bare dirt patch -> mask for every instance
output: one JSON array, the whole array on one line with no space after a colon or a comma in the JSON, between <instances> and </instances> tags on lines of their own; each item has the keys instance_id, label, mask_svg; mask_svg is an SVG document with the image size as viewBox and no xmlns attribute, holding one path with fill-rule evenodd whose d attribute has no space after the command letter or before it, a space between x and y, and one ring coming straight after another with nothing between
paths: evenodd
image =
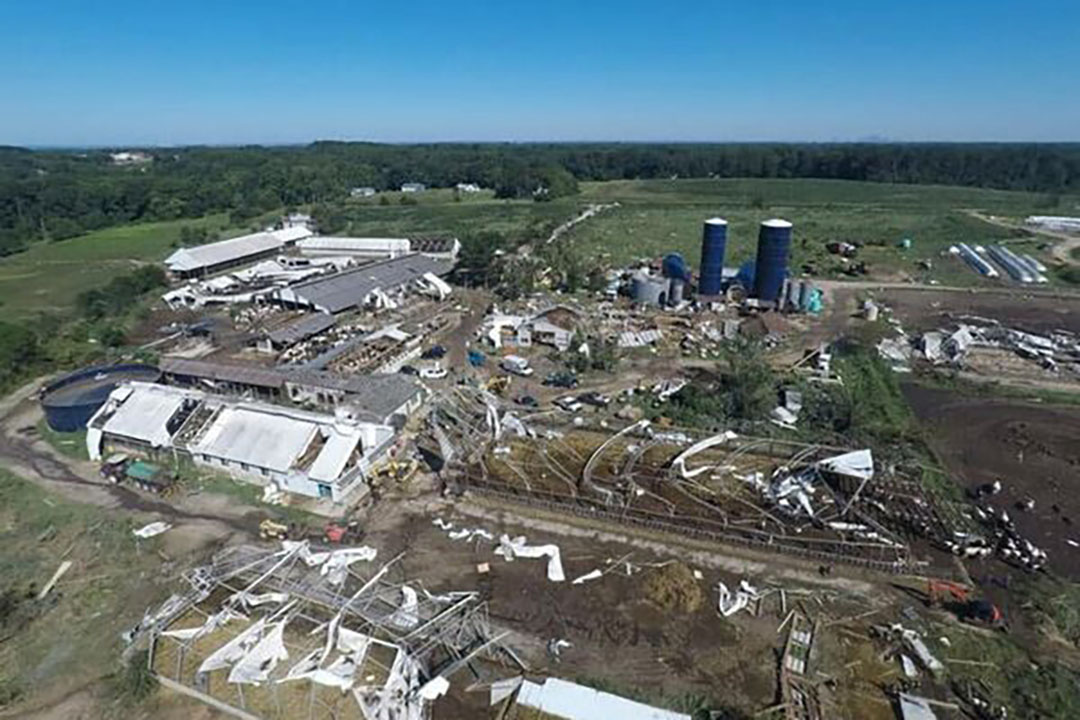
<instances>
[{"instance_id":1,"label":"bare dirt patch","mask_svg":"<svg viewBox=\"0 0 1080 720\"><path fill-rule=\"evenodd\" d=\"M1080 547L1072 546L1069 541L1080 543L1080 408L1042 404L989 396L974 397L953 391L906 385L904 391L916 414L928 429L928 440L959 482L969 489L1000 479L1004 490L988 501L994 508L1008 512L1022 534L1048 553L1050 566L1055 572L1073 579L1080 578ZM1028 498L1036 502L1031 512L1019 510L1017 504Z\"/></svg>"}]
</instances>

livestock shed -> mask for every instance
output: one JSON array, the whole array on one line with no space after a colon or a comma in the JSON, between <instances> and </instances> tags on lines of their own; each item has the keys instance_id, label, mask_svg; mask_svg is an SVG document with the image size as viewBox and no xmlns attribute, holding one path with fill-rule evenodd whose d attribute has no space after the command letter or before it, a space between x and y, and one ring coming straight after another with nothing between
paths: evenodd
<instances>
[{"instance_id":1,"label":"livestock shed","mask_svg":"<svg viewBox=\"0 0 1080 720\"><path fill-rule=\"evenodd\" d=\"M366 305L379 293L387 295L410 288L431 285L426 275L438 277L449 272L449 265L418 254L411 254L401 257L372 263L361 267L306 281L293 286L277 290L271 298L287 306L310 308L320 311L334 314Z\"/></svg>"},{"instance_id":2,"label":"livestock shed","mask_svg":"<svg viewBox=\"0 0 1080 720\"><path fill-rule=\"evenodd\" d=\"M165 261L165 266L174 277L185 279L203 277L271 256L299 240L310 236L312 232L304 227L293 227L284 229L255 233L203 245L176 250Z\"/></svg>"},{"instance_id":3,"label":"livestock shed","mask_svg":"<svg viewBox=\"0 0 1080 720\"><path fill-rule=\"evenodd\" d=\"M392 427L376 423L362 422L339 413L334 415L247 401L192 390L134 381L117 387L87 425L87 449L91 459L100 459L105 451L133 451L153 457L184 455L196 462L261 485L276 484L281 490L342 503L357 490L369 471L386 454L397 433Z\"/></svg>"},{"instance_id":4,"label":"livestock shed","mask_svg":"<svg viewBox=\"0 0 1080 720\"><path fill-rule=\"evenodd\" d=\"M412 378L397 374L360 374L344 376L322 370L259 368L177 358L164 358L160 364L166 380L179 386L196 388L245 397L285 402L327 410L342 408L350 415L368 421L400 426L406 418L418 409L426 394L425 388Z\"/></svg>"},{"instance_id":5,"label":"livestock shed","mask_svg":"<svg viewBox=\"0 0 1080 720\"><path fill-rule=\"evenodd\" d=\"M121 364L93 366L63 376L44 387L40 396L47 423L52 430L60 432L73 432L84 429L88 421L108 398L110 393L122 382L133 380L155 382L161 374L157 368L141 364Z\"/></svg>"},{"instance_id":6,"label":"livestock shed","mask_svg":"<svg viewBox=\"0 0 1080 720\"><path fill-rule=\"evenodd\" d=\"M332 315L325 313L310 313L283 326L268 332L259 342L259 348L265 351L270 351L283 349L330 329L336 324L336 318Z\"/></svg>"},{"instance_id":7,"label":"livestock shed","mask_svg":"<svg viewBox=\"0 0 1080 720\"><path fill-rule=\"evenodd\" d=\"M407 254L411 251L410 239L404 238L352 237L316 236L303 239L297 243L297 248L303 255L315 257L324 256L347 256L363 258L392 258Z\"/></svg>"}]
</instances>

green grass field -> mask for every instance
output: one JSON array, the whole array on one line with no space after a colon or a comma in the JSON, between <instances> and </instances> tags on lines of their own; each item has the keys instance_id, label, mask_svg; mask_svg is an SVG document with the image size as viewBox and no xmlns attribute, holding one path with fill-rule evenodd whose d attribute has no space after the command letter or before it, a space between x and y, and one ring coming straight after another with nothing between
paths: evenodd
<instances>
[{"instance_id":1,"label":"green grass field","mask_svg":"<svg viewBox=\"0 0 1080 720\"><path fill-rule=\"evenodd\" d=\"M1021 217L1045 206L1045 197L1038 194L951 187L900 185L824 180L721 180L623 181L584 184L581 198L596 202L619 202L621 206L576 227L570 236L580 252L619 263L672 251L681 252L694 267L700 262L701 221L716 214L729 220L728 249L729 265L754 257L758 222L771 217L783 217L795 223L794 265L815 261L826 276L838 261L823 249L826 241L866 242L859 259L867 262L875 274L908 274L917 279L964 285L985 282L957 259L940 255L950 245L958 242L983 243L1017 239L1016 233L969 217L963 209L977 209L1008 217ZM1019 248L1047 259L1039 241L1030 241ZM919 269L918 260L930 259L935 266L929 273ZM912 239L912 249L904 251L897 246L904 237Z\"/></svg>"},{"instance_id":2,"label":"green grass field","mask_svg":"<svg viewBox=\"0 0 1080 720\"><path fill-rule=\"evenodd\" d=\"M0 555L0 609L0 714L15 712L7 706L62 697L98 680L118 667L122 643L120 633L135 625L147 607L162 600L166 594L157 550L161 539L137 542L131 533L134 521L115 512L68 501L0 469L0 541L5 549ZM33 599L64 559L72 562L71 568L44 602Z\"/></svg>"},{"instance_id":3,"label":"green grass field","mask_svg":"<svg viewBox=\"0 0 1080 720\"><path fill-rule=\"evenodd\" d=\"M412 205L399 205L400 193L384 193L391 201L384 206L375 197L347 203L345 213L349 221L346 233L355 236L390 236L405 237L447 235L459 237L494 232L520 240L536 239L547 235L552 228L574 214L589 201L581 197L561 198L552 202L538 203L531 200L497 200L490 191L461 196L461 201L455 201L453 191L436 190L407 196L417 201Z\"/></svg>"},{"instance_id":4,"label":"green grass field","mask_svg":"<svg viewBox=\"0 0 1080 720\"><path fill-rule=\"evenodd\" d=\"M169 254L177 241L183 226L204 226L217 230L224 230L227 224L226 216L221 214L194 220L183 220L114 227L64 241L36 244L24 252L0 260L0 302L6 315L18 318L25 318L40 312L65 312L71 308L77 295L86 290L103 286L112 278L129 270L140 262L159 261Z\"/></svg>"},{"instance_id":5,"label":"green grass field","mask_svg":"<svg viewBox=\"0 0 1080 720\"><path fill-rule=\"evenodd\" d=\"M823 180L704 180L583 182L581 195L541 204L528 200L496 200L490 191L456 197L452 190L433 190L408 196L409 204L401 204L402 193L385 193L375 197L346 201L343 211L349 223L343 233L360 236L477 235L493 231L518 242L539 239L590 202L619 202L621 206L579 225L569 236L576 249L591 258L601 256L615 264L678 250L695 266L699 263L701 221L717 214L729 219L729 265L751 258L754 251L758 222L777 215L795 222L794 265L815 261L821 275L835 274L837 260L825 252L823 243L833 240L868 242L861 255L877 276L905 276L955 285L986 283L957 259L940 255L948 245L962 241L978 243L1017 239L1016 234L969 217L963 209L978 209L1000 216L1018 218L1033 212L1049 212L1044 195L954 187L899 185ZM0 260L0 304L9 317L26 319L42 312L66 312L80 292L100 286L137 263L162 260L175 245L183 225L203 225L224 232L228 221L224 214L204 218L116 227L60 242L39 244L20 254ZM1046 260L1042 240L1033 240L1020 247ZM932 259L935 268L928 273L917 268L919 259ZM912 238L913 248L904 252L896 246L902 238ZM1077 198L1062 198L1061 203L1073 204ZM243 233L247 228L230 230L227 234Z\"/></svg>"}]
</instances>

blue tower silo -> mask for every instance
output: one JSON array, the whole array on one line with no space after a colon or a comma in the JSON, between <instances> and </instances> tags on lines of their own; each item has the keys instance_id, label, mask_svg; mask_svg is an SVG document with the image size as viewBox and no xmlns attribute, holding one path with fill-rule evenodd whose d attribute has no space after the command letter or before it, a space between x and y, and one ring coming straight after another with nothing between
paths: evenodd
<instances>
[{"instance_id":1,"label":"blue tower silo","mask_svg":"<svg viewBox=\"0 0 1080 720\"><path fill-rule=\"evenodd\" d=\"M754 290L753 296L762 301L775 301L779 298L787 272L788 260L792 235L792 223L778 218L762 222L760 229L755 267Z\"/></svg>"},{"instance_id":2,"label":"blue tower silo","mask_svg":"<svg viewBox=\"0 0 1080 720\"><path fill-rule=\"evenodd\" d=\"M699 281L699 293L706 296L719 295L722 291L722 280L726 247L727 221L717 217L704 221L701 257L701 267Z\"/></svg>"}]
</instances>

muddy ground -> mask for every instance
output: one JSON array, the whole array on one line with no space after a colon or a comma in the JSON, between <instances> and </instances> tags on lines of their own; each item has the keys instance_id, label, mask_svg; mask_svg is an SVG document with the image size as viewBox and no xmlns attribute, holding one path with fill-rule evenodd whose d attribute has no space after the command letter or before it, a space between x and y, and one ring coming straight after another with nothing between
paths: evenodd
<instances>
[{"instance_id":1,"label":"muddy ground","mask_svg":"<svg viewBox=\"0 0 1080 720\"><path fill-rule=\"evenodd\" d=\"M447 512L412 514L382 521L367 537L386 558L405 550L400 566L401 579L420 578L431 592L479 589L488 600L492 623L513 633L510 643L534 671L585 682L669 705L687 702L694 696L710 698L715 704L752 710L769 703L776 693L777 666L773 649L779 647L784 637L775 632L780 620L771 612L756 618L744 613L728 621L716 612L716 584L721 578L733 588L743 576L697 567L701 579L683 576L682 582L672 581L683 593L680 600L660 599L649 575L659 574L666 580L672 566L653 567L671 559L639 549L583 537L556 536L532 529L462 516ZM555 584L546 578L546 560L517 560L509 563L493 553L496 543L485 541L453 541L431 522L436 515L455 523L455 527L482 527L495 534L526 535L531 543L557 543L561 549L567 582ZM601 579L575 586L569 581L596 568L610 570ZM553 639L571 643L555 657L546 648ZM478 717L474 714L448 714L450 706L439 708L438 717ZM627 557L634 574L628 575L624 564L607 563ZM490 572L477 572L479 563L489 563Z\"/></svg>"},{"instance_id":2,"label":"muddy ground","mask_svg":"<svg viewBox=\"0 0 1080 720\"><path fill-rule=\"evenodd\" d=\"M916 414L929 430L927 438L959 483L968 489L1000 479L1004 491L989 501L993 507L1007 511L1021 533L1048 553L1050 569L1074 580L1080 578L1080 546L1072 546L1070 542L1080 543L1080 408L1048 405L990 396L978 396L908 384L903 389ZM1017 509L1017 503L1027 498L1035 499L1035 507L1030 513Z\"/></svg>"},{"instance_id":3,"label":"muddy ground","mask_svg":"<svg viewBox=\"0 0 1080 720\"><path fill-rule=\"evenodd\" d=\"M930 330L949 323L948 316L974 315L995 319L1007 325L1035 332L1047 332L1058 329L1080 332L1080 296L1060 296L1026 293L1022 291L980 292L966 292L941 290L891 288L871 293L892 310L893 316L902 322L906 330Z\"/></svg>"}]
</instances>

